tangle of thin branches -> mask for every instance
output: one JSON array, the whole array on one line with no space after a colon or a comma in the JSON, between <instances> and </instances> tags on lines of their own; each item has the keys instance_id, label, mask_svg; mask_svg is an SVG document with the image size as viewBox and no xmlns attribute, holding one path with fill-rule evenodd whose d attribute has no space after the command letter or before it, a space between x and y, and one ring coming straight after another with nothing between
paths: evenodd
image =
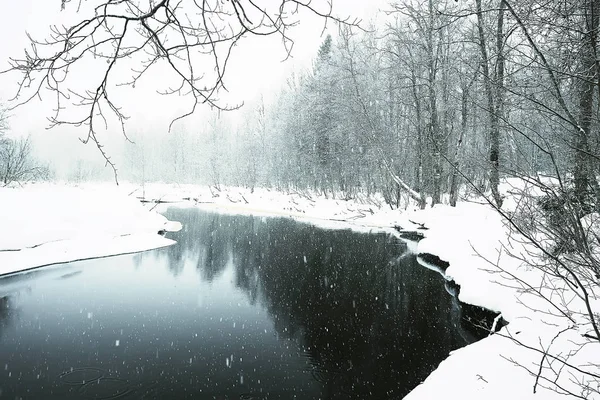
<instances>
[{"instance_id":1,"label":"tangle of thin branches","mask_svg":"<svg viewBox=\"0 0 600 400\"><path fill-rule=\"evenodd\" d=\"M76 6L77 22L69 26L52 26L47 37L41 40L29 36L31 45L22 58L11 58L9 68L1 73L20 73L18 89L13 99L13 108L25 104L49 91L55 99L53 115L49 117L50 126L67 125L86 128L87 134L81 139L83 143L93 142L117 178L117 167L101 143L98 133L98 124L108 126L108 118L116 118L125 137L127 116L114 98L113 89L118 86L135 87L142 77L159 64L166 65L175 78L170 86L158 92L162 94L184 96L190 100L187 110L173 120L171 124L194 113L198 106L205 104L220 110L238 109L240 104L230 105L220 103L218 93L227 89L224 79L233 50L244 36L279 36L288 58L295 44L289 34L289 29L299 23L301 10L306 10L323 18L325 27L329 21L354 25L359 22L333 16L333 0L94 0L83 1L61 0L62 11ZM81 65L83 60L92 60L95 67L86 81L90 83L84 89L74 89L67 80L76 65ZM115 69L125 63L131 72L130 78L119 82ZM74 107L85 110L75 118L65 111Z\"/></svg>"}]
</instances>

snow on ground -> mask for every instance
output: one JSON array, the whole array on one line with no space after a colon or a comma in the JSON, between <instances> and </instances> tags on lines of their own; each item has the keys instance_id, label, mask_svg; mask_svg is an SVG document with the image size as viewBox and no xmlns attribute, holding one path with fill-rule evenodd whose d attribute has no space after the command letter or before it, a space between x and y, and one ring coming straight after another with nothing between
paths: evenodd
<instances>
[{"instance_id":1,"label":"snow on ground","mask_svg":"<svg viewBox=\"0 0 600 400\"><path fill-rule=\"evenodd\" d=\"M497 311L510 323L496 334L452 353L426 380L405 398L412 400L439 398L490 399L553 399L566 397L544 388L548 383L545 378L553 380L556 372L561 371L557 384L586 398L598 398L596 394L581 392L582 370L597 374L589 384L600 391L600 344L582 337L588 327L575 325L566 318L559 316L551 304L540 297L523 291L523 286L540 287L548 278L537 269L526 266L519 258L535 259L539 252L518 235L512 234L505 220L486 204L463 202L454 208L440 205L423 210L408 207L403 211L391 210L380 197L347 200L320 196L310 193L284 193L265 189L225 188L218 190L192 185L147 184L143 187L132 184L112 185L100 184L75 187L49 185L27 185L20 189L0 189L0 218L4 228L0 234L0 274L71 260L144 250L168 245L173 242L155 234L160 230L170 230L165 218L152 211L157 205L153 203L140 204L139 197L185 206L194 206L220 212L243 214L285 216L309 222L324 228L396 232L393 227L422 233L426 238L410 247L415 253L431 253L451 264L442 275L460 285L459 300ZM552 291L543 290L544 295L554 302L568 301L569 310L583 310L583 303L562 285ZM514 209L517 201L510 191L518 192L527 186L511 181L505 188L507 208ZM594 232L598 231L598 217L593 215L583 226ZM568 367L556 361L555 356L568 358ZM596 311L600 311L600 299L591 301ZM535 375L541 370L543 374L536 384ZM510 275L518 277L521 283L517 285Z\"/></svg>"},{"instance_id":2,"label":"snow on ground","mask_svg":"<svg viewBox=\"0 0 600 400\"><path fill-rule=\"evenodd\" d=\"M83 259L135 252L166 246L175 243L157 234L161 230L175 230L179 227L157 213L148 211L136 199L129 197L120 189L109 185L78 187L54 184L32 184L19 188L0 188L0 219L2 226L0 233L0 275L21 271L41 266Z\"/></svg>"},{"instance_id":3,"label":"snow on ground","mask_svg":"<svg viewBox=\"0 0 600 400\"><path fill-rule=\"evenodd\" d=\"M363 231L380 230L393 231L392 227L399 226L410 232L424 226L428 230L418 230L426 237L412 248L417 254L430 253L451 264L442 275L460 285L459 299L463 302L497 311L510 323L496 334L452 353L426 380L405 398L412 400L439 398L488 399L565 399L548 380L555 381L561 388L584 398L596 399L599 388L600 343L585 338L586 327L577 326L559 314L552 304L541 297L523 290L529 286L535 288L554 285L556 290L542 289L543 295L556 304L568 301L568 308L576 312L584 310L584 304L559 281L552 281L538 269L526 265L521 259L535 260L540 252L526 240L512 231L503 217L484 202L463 202L454 207L440 205L424 210L409 208L403 212L390 210L381 199L359 200L328 199L312 194L286 194L264 189L225 188L219 191L199 187L150 184L143 189L132 186L135 195L166 201L181 201L184 197L197 206L225 212L266 215L282 215L310 222L325 228L350 228ZM506 208L514 211L519 201L515 195L524 191L533 196L540 194L536 187L520 182L504 182L503 191L507 195ZM592 300L596 312L600 310L600 301ZM567 357L567 366L553 357ZM586 224L596 230L597 219ZM583 390L587 384L597 392ZM536 383L536 375L541 371L541 376ZM597 376L580 373L588 371Z\"/></svg>"},{"instance_id":4,"label":"snow on ground","mask_svg":"<svg viewBox=\"0 0 600 400\"><path fill-rule=\"evenodd\" d=\"M463 302L480 306L499 312L510 323L499 332L479 342L453 352L424 383L411 392L405 399L416 400L444 397L448 398L523 399L555 399L566 397L544 387L550 386L546 379L554 380L559 370L563 367L557 382L565 390L591 399L598 398L597 394L582 392L580 381L591 377L558 361L551 356L566 357L570 365L597 375L600 371L600 343L584 338L581 334L582 326L576 326L558 312L551 302L524 290L529 286L538 289L549 285L549 278L539 270L524 263L521 259L535 260L540 252L514 232L509 238L510 227L500 215L485 204L463 203L456 207L438 206L427 210L414 212L411 219L428 227L425 239L419 242L416 252L434 254L451 264L445 272L446 277L460 285L459 299ZM542 293L557 306L568 300L568 309L575 312L584 311L584 304L559 281L551 281L556 290L541 289ZM593 378L591 384L598 392L600 379ZM540 371L542 360L544 365L537 387L535 377ZM518 277L521 282L516 282L512 277ZM544 357L545 350L552 355Z\"/></svg>"},{"instance_id":5,"label":"snow on ground","mask_svg":"<svg viewBox=\"0 0 600 400\"><path fill-rule=\"evenodd\" d=\"M152 201L159 200L166 203L176 203L180 206L194 206L213 211L226 213L271 216L282 216L310 222L322 228L341 229L351 229L367 232L374 230L382 230L391 231L390 228L400 223L415 228L413 224L408 223L397 210L393 210L385 204L384 199L377 196L347 200L340 198L327 198L309 191L284 193L269 189L257 188L253 191L247 188L233 187L222 187L220 191L206 186L151 183L142 186L124 182L122 189L136 197Z\"/></svg>"},{"instance_id":6,"label":"snow on ground","mask_svg":"<svg viewBox=\"0 0 600 400\"><path fill-rule=\"evenodd\" d=\"M455 351L420 385L411 392L405 399L474 399L497 400L516 399L520 400L535 399L552 400L556 399L587 398L576 382L579 378L577 374L569 375L572 369L564 367L563 371L564 375L557 383L583 397L567 396L546 388L550 384L544 377L536 382L535 376L540 370L539 363L544 360L543 376L550 377L549 368L561 369L562 364L538 351L530 349L525 346L535 349L548 348L550 353L564 356L567 352L579 349L581 344L587 342L574 330L568 330L561 334L553 341L554 337L561 332L558 328L522 319L512 322L499 333ZM598 374L598 368L587 364L591 362L599 363L598 351L591 346L582 348L571 356L568 362ZM598 390L598 381L591 380L590 384ZM591 394L590 399L598 398Z\"/></svg>"}]
</instances>

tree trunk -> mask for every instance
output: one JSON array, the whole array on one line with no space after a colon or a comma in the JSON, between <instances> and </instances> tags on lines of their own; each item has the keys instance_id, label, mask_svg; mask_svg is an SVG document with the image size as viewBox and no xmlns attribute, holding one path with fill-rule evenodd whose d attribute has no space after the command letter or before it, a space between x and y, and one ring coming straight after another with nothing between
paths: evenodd
<instances>
[{"instance_id":1,"label":"tree trunk","mask_svg":"<svg viewBox=\"0 0 600 400\"><path fill-rule=\"evenodd\" d=\"M498 111L497 105L494 100L494 93L490 73L489 62L484 31L483 28L484 24L481 4L481 0L476 0L478 26L479 42L482 59L482 64L484 79L484 86L486 94L490 128L489 135L489 181L494 201L499 209L502 205L502 199L498 189L499 181L499 167L500 137ZM505 4L504 0L501 0L501 5L498 18L498 35L502 35L501 31L503 23L502 23Z\"/></svg>"},{"instance_id":2,"label":"tree trunk","mask_svg":"<svg viewBox=\"0 0 600 400\"><path fill-rule=\"evenodd\" d=\"M428 56L428 87L430 107L430 130L429 132L433 150L433 158L432 162L433 172L433 184L432 205L441 203L441 176L442 172L441 159L441 138L439 122L439 117L437 105L437 94L435 89L437 70L437 56L434 49L433 31L434 27L434 14L433 0L429 0L429 23L427 40Z\"/></svg>"},{"instance_id":3,"label":"tree trunk","mask_svg":"<svg viewBox=\"0 0 600 400\"><path fill-rule=\"evenodd\" d=\"M589 139L591 126L594 110L594 96L595 88L598 78L598 73L596 61L596 36L599 25L600 0L590 0L586 5L585 15L586 21L585 34L581 59L581 65L582 71L580 80L579 107L579 127L574 137L574 175L575 197L579 207L583 206L587 201L586 197L595 180L593 164L595 160L589 156L590 152ZM585 213L580 208L580 213Z\"/></svg>"},{"instance_id":4,"label":"tree trunk","mask_svg":"<svg viewBox=\"0 0 600 400\"><path fill-rule=\"evenodd\" d=\"M453 169L450 184L450 205L455 207L458 199L459 176L460 164L460 153L467 127L467 103L469 90L469 86L465 86L462 91L461 102L461 128L455 150L453 160Z\"/></svg>"},{"instance_id":5,"label":"tree trunk","mask_svg":"<svg viewBox=\"0 0 600 400\"><path fill-rule=\"evenodd\" d=\"M417 122L416 126L417 142L417 153L415 169L415 175L414 186L418 192L423 192L424 188L422 184L423 153L422 126L421 102L417 87L417 83L414 69L411 68L412 88L412 93L414 98L416 111L416 118Z\"/></svg>"}]
</instances>

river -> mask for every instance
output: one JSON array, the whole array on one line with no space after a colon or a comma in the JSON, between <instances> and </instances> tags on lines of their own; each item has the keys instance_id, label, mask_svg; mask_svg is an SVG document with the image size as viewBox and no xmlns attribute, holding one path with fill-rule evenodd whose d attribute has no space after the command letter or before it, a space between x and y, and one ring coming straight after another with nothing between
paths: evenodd
<instances>
[{"instance_id":1,"label":"river","mask_svg":"<svg viewBox=\"0 0 600 400\"><path fill-rule=\"evenodd\" d=\"M327 230L289 219L218 214L191 208L168 208L164 215L185 225L183 231L168 235L179 243L167 248L136 254L65 264L0 279L0 399L400 399L427 377L450 352L477 339L463 327L461 306L446 290L442 276L419 265L401 241L386 234L366 234L343 230Z\"/></svg>"}]
</instances>

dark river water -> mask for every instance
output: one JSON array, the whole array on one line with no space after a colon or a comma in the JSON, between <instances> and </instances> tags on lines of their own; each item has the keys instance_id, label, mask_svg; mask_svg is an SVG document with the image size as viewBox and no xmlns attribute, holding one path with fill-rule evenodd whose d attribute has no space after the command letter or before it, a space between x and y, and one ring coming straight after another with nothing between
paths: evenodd
<instances>
[{"instance_id":1,"label":"dark river water","mask_svg":"<svg viewBox=\"0 0 600 400\"><path fill-rule=\"evenodd\" d=\"M397 399L401 398L428 376L451 351L475 340L461 328L461 308L445 289L440 275L418 265L402 243L384 234L362 234L341 230L324 230L288 219L222 215L199 210L170 208L164 215L185 225L183 231L169 236L179 242L169 248L136 254L61 265L0 279L0 399Z\"/></svg>"}]
</instances>

